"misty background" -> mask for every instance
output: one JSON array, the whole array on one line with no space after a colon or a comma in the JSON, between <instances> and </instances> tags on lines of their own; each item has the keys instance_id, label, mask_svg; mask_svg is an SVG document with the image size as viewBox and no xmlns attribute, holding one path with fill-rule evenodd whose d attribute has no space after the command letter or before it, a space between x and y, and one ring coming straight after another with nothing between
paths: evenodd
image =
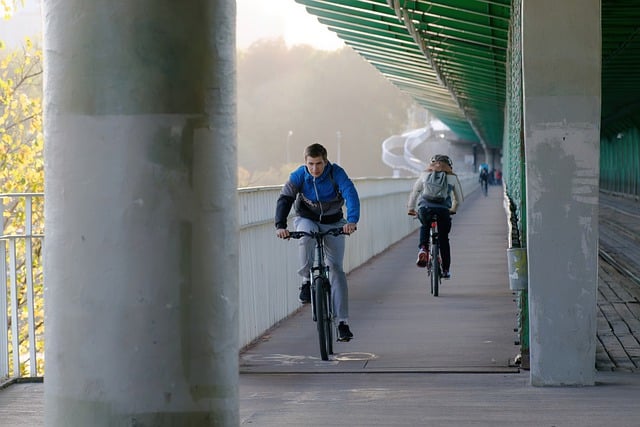
<instances>
[{"instance_id":1,"label":"misty background","mask_svg":"<svg viewBox=\"0 0 640 427\"><path fill-rule=\"evenodd\" d=\"M281 37L258 38L246 47L239 46L237 55L238 157L238 187L283 184L293 169L304 162L303 151L307 145L318 142L327 148L330 160L343 166L351 177L392 176L393 170L382 162L382 142L392 135L426 126L428 113L416 105L408 95L404 94L383 77L375 68L347 46L334 50L327 50L306 44L292 44ZM40 46L42 37L41 0L27 0L18 7L14 16L0 24L0 38L9 49L21 49L26 37L31 37ZM246 37L260 29L250 25L252 19L264 26L268 21L261 15L263 3L251 0L239 0L238 31ZM278 11L283 20L300 6L292 2ZM305 33L318 33L310 24ZM294 19L287 19L288 24L299 22Z\"/></svg>"},{"instance_id":2,"label":"misty background","mask_svg":"<svg viewBox=\"0 0 640 427\"><path fill-rule=\"evenodd\" d=\"M409 129L426 126L426 112L419 109L409 96L401 92L381 75L377 70L349 47L331 51L318 50L308 45L287 46L284 39L261 39L247 48L238 51L237 74L239 187L282 184L294 168L304 163L303 152L307 145L317 142L327 147L329 160L343 166L351 177L392 176L393 170L382 162L382 142L391 135L402 133ZM417 123L410 123L410 117L424 117Z\"/></svg>"}]
</instances>

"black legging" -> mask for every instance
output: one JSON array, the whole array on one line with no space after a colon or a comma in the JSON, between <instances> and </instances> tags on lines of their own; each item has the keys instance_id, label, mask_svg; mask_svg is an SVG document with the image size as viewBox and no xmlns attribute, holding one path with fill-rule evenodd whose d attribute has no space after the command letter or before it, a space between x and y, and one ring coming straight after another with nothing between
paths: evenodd
<instances>
[{"instance_id":1,"label":"black legging","mask_svg":"<svg viewBox=\"0 0 640 427\"><path fill-rule=\"evenodd\" d=\"M445 208L429 208L421 207L418 211L418 217L421 223L420 234L420 247L428 248L430 222L433 213L437 214L438 218L438 228L440 247L440 252L442 259L442 269L449 272L451 260L449 237L449 233L451 229L451 218L449 210Z\"/></svg>"}]
</instances>

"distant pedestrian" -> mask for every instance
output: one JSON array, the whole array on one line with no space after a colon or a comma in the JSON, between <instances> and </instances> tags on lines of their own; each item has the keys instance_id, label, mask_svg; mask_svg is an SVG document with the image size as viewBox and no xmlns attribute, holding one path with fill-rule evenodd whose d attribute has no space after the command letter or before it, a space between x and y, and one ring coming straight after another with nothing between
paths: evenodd
<instances>
[{"instance_id":1,"label":"distant pedestrian","mask_svg":"<svg viewBox=\"0 0 640 427\"><path fill-rule=\"evenodd\" d=\"M481 188L482 191L485 196L488 196L488 188L489 178L488 167L486 168L482 166L481 166L479 170L479 178L478 178Z\"/></svg>"}]
</instances>

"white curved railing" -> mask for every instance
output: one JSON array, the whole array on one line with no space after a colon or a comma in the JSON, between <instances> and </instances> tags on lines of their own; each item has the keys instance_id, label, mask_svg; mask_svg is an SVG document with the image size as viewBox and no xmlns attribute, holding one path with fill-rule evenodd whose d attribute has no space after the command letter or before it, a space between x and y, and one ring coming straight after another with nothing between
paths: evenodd
<instances>
[{"instance_id":1,"label":"white curved railing","mask_svg":"<svg viewBox=\"0 0 640 427\"><path fill-rule=\"evenodd\" d=\"M427 143L427 142L433 133L430 127L426 128L418 129L402 134L405 138L404 157L406 162L412 168L414 172L419 173L427 167L428 163L426 159L421 160L422 156L420 154L420 147Z\"/></svg>"},{"instance_id":2,"label":"white curved railing","mask_svg":"<svg viewBox=\"0 0 640 427\"><path fill-rule=\"evenodd\" d=\"M436 131L431 126L408 131L400 135L393 135L382 142L382 161L388 166L395 170L394 174L400 170L404 170L416 175L427 168L428 164L428 156L437 153L448 154L453 158L454 153L450 152L450 144L454 139L454 135L448 129ZM472 154L472 148L469 146L469 154ZM454 159L455 164L461 159Z\"/></svg>"},{"instance_id":3,"label":"white curved railing","mask_svg":"<svg viewBox=\"0 0 640 427\"><path fill-rule=\"evenodd\" d=\"M424 144L432 135L431 128L421 128L398 135L393 135L382 142L382 161L388 166L396 170L402 169L414 174L417 174L426 168L427 162L420 160L420 155L416 153L420 146Z\"/></svg>"},{"instance_id":4,"label":"white curved railing","mask_svg":"<svg viewBox=\"0 0 640 427\"><path fill-rule=\"evenodd\" d=\"M415 169L409 165L405 159L405 137L401 135L393 135L382 142L382 161L388 166L395 170L405 170L411 173L416 173Z\"/></svg>"}]
</instances>

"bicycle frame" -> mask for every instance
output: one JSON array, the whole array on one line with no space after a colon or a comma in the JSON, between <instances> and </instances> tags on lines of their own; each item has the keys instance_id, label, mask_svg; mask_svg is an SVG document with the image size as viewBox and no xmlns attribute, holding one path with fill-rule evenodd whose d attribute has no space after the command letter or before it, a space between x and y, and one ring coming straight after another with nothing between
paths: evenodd
<instances>
[{"instance_id":1,"label":"bicycle frame","mask_svg":"<svg viewBox=\"0 0 640 427\"><path fill-rule=\"evenodd\" d=\"M314 259L312 267L310 270L310 283L313 284L318 277L329 279L329 266L325 264L324 257L324 236L320 233L311 236L316 240L316 244L314 250Z\"/></svg>"},{"instance_id":2,"label":"bicycle frame","mask_svg":"<svg viewBox=\"0 0 640 427\"><path fill-rule=\"evenodd\" d=\"M439 239L437 219L438 220L437 214L433 213L431 216L429 234L429 261L427 267L427 273L430 278L431 294L436 298L439 294L439 286L441 281L441 277L442 270L441 263Z\"/></svg>"},{"instance_id":3,"label":"bicycle frame","mask_svg":"<svg viewBox=\"0 0 640 427\"><path fill-rule=\"evenodd\" d=\"M311 296L312 316L313 321L316 322L320 347L320 351L322 360L328 360L328 355L333 354L333 339L334 319L332 295L329 277L329 266L325 264L324 243L324 237L328 235L338 236L343 233L342 228L334 228L321 232L316 232L294 231L290 232L290 237L297 239L307 235L315 240L314 257L312 268L310 270Z\"/></svg>"}]
</instances>

